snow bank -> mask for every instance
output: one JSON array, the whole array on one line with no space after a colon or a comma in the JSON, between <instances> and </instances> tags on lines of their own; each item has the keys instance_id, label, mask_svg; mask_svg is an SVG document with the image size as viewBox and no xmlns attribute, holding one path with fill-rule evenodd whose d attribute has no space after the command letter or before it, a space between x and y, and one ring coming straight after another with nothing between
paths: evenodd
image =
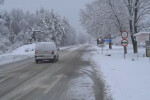
<instances>
[{"instance_id":1,"label":"snow bank","mask_svg":"<svg viewBox=\"0 0 150 100\"><path fill-rule=\"evenodd\" d=\"M18 61L29 58L34 57L34 54L35 44L31 44L29 45L25 45L20 47L15 50L14 50L11 52L6 54L0 55L0 65L1 65L9 63Z\"/></svg>"},{"instance_id":2,"label":"snow bank","mask_svg":"<svg viewBox=\"0 0 150 100\"><path fill-rule=\"evenodd\" d=\"M10 54L15 55L32 55L33 57L35 50L35 43L33 44L25 45L18 48L10 53Z\"/></svg>"},{"instance_id":3,"label":"snow bank","mask_svg":"<svg viewBox=\"0 0 150 100\"><path fill-rule=\"evenodd\" d=\"M137 60L137 54L133 54L132 48L128 48L128 53L126 59L124 59L123 54L123 47L117 46L119 47L113 47L113 50L108 50L108 49L107 45L104 49L104 54L102 54L101 49L101 48L94 46L91 47L87 49L92 50L89 55L90 60L94 62L95 63L97 68L95 69L99 70L100 74L102 74L103 78L110 89L110 90L113 100L150 100L150 94L149 96L150 89L150 85L149 87L150 81L150 65L149 58L144 57L145 52L145 48L140 48L139 51L139 55L138 53L139 58ZM111 54L111 56L106 56L107 54Z\"/></svg>"}]
</instances>

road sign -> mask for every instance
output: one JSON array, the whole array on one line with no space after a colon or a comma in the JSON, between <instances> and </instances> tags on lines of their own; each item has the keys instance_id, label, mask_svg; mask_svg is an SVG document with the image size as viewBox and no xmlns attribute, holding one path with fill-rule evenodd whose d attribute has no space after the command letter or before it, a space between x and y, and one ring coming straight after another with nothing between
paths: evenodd
<instances>
[{"instance_id":1,"label":"road sign","mask_svg":"<svg viewBox=\"0 0 150 100\"><path fill-rule=\"evenodd\" d=\"M123 31L121 35L122 38L128 38L128 32L124 31Z\"/></svg>"},{"instance_id":2,"label":"road sign","mask_svg":"<svg viewBox=\"0 0 150 100\"><path fill-rule=\"evenodd\" d=\"M123 39L121 42L121 45L125 47L128 45L128 40L127 39Z\"/></svg>"},{"instance_id":3,"label":"road sign","mask_svg":"<svg viewBox=\"0 0 150 100\"><path fill-rule=\"evenodd\" d=\"M112 39L104 39L104 42L112 42Z\"/></svg>"}]
</instances>

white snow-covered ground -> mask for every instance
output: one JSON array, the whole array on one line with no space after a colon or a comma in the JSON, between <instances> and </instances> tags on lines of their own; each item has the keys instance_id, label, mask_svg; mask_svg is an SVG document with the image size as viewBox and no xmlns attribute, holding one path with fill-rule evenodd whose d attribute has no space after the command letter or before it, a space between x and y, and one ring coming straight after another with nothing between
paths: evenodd
<instances>
[{"instance_id":1,"label":"white snow-covered ground","mask_svg":"<svg viewBox=\"0 0 150 100\"><path fill-rule=\"evenodd\" d=\"M123 51L123 47L119 46L113 46L113 48L112 50L108 50L108 46L107 45L104 49L104 51L102 55L101 48L96 46L92 46L87 49L88 50L91 52L88 55L87 53L82 57L84 58L88 58L89 61L91 61L92 66L98 75L102 75L101 76L106 84L108 94L114 99L112 100L150 100L150 63L149 58L144 57L145 55L145 48L141 48L139 49L138 60L137 58L137 54L133 54L132 48L128 48L128 54L126 55L126 59L124 59ZM107 56L107 54L111 54L111 56Z\"/></svg>"},{"instance_id":2,"label":"white snow-covered ground","mask_svg":"<svg viewBox=\"0 0 150 100\"><path fill-rule=\"evenodd\" d=\"M11 52L6 54L0 55L0 65L1 65L14 62L19 61L25 59L34 57L35 51L35 44L31 44L27 45L24 45L20 47L15 50L14 50ZM60 47L60 50L67 50L72 51L77 49L83 46L84 45L74 45L76 46L72 46Z\"/></svg>"},{"instance_id":3,"label":"white snow-covered ground","mask_svg":"<svg viewBox=\"0 0 150 100\"><path fill-rule=\"evenodd\" d=\"M58 49L62 50L66 50L73 51L81 47L89 45L88 43L85 43L83 44L74 45L70 46L61 47Z\"/></svg>"}]
</instances>

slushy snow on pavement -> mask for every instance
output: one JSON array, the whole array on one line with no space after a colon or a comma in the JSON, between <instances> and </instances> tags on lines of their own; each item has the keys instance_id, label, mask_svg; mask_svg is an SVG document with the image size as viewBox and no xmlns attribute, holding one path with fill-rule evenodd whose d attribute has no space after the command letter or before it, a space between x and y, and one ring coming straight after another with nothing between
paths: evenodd
<instances>
[{"instance_id":1,"label":"slushy snow on pavement","mask_svg":"<svg viewBox=\"0 0 150 100\"><path fill-rule=\"evenodd\" d=\"M68 92L69 96L68 95L68 100L95 100L95 98L93 86L93 82L89 76L87 74L83 73L84 69L85 71L87 70L91 70L93 69L89 69L91 67L87 66L88 67L90 67L88 68L84 68L83 71L81 70L78 72L80 76L72 79L70 82L71 86Z\"/></svg>"}]
</instances>

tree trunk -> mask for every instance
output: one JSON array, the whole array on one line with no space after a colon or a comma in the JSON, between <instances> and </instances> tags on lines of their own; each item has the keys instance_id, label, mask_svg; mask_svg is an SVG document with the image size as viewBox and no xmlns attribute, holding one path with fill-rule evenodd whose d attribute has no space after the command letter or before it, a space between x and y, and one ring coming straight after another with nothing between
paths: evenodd
<instances>
[{"instance_id":1,"label":"tree trunk","mask_svg":"<svg viewBox=\"0 0 150 100\"><path fill-rule=\"evenodd\" d=\"M136 42L133 35L131 35L132 42L133 46L133 50L135 54L136 53L138 52L137 47L137 40Z\"/></svg>"},{"instance_id":2,"label":"tree trunk","mask_svg":"<svg viewBox=\"0 0 150 100\"><path fill-rule=\"evenodd\" d=\"M112 49L112 42L109 42L109 49Z\"/></svg>"},{"instance_id":3,"label":"tree trunk","mask_svg":"<svg viewBox=\"0 0 150 100\"><path fill-rule=\"evenodd\" d=\"M139 9L138 8L139 0L136 0L135 5L134 20L134 32L137 33L138 31L137 23L138 24L137 22L138 20L138 15Z\"/></svg>"},{"instance_id":4,"label":"tree trunk","mask_svg":"<svg viewBox=\"0 0 150 100\"><path fill-rule=\"evenodd\" d=\"M139 0L136 0L135 5L134 19L134 33L132 34L134 34L138 33L138 29L137 25L138 23L137 24L138 19L138 15L139 9L138 8ZM135 49L133 49L135 54L136 53L138 52L137 44L136 37L133 36L133 41L134 39L133 44L133 48Z\"/></svg>"},{"instance_id":5,"label":"tree trunk","mask_svg":"<svg viewBox=\"0 0 150 100\"><path fill-rule=\"evenodd\" d=\"M137 42L135 40L134 34L132 30L133 30L132 24L132 20L129 21L130 26L130 30L131 38L133 46L133 52L136 53L137 53Z\"/></svg>"},{"instance_id":6,"label":"tree trunk","mask_svg":"<svg viewBox=\"0 0 150 100\"><path fill-rule=\"evenodd\" d=\"M131 38L133 46L133 52L136 53L137 53L137 41L136 43L134 35L135 33L135 28L137 31L137 27L135 27L135 22L134 20L133 22L132 17L136 15L135 12L133 14L133 9L134 9L136 8L132 8L132 5L133 1L132 0L128 0L129 8L129 12L130 18L129 22L130 30ZM136 6L137 4L137 0L135 4ZM138 11L138 9L136 10ZM135 20L135 16L134 19ZM138 13L139 12L137 12L137 13ZM134 24L134 25L133 26L133 24ZM134 32L133 33L133 31L134 31Z\"/></svg>"}]
</instances>

